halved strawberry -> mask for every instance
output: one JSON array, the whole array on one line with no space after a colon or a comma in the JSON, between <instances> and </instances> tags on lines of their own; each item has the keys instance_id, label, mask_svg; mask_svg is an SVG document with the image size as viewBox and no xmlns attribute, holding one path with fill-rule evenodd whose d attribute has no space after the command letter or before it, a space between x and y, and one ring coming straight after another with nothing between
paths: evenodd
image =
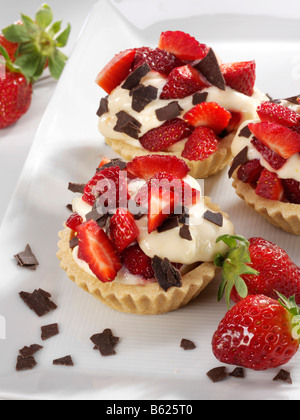
<instances>
[{"instance_id":1,"label":"halved strawberry","mask_svg":"<svg viewBox=\"0 0 300 420\"><path fill-rule=\"evenodd\" d=\"M181 179L188 175L190 171L189 167L187 165L183 160L179 159L175 156L155 155L147 155L134 158L127 166L127 171L132 175L137 178L148 180L158 173L164 171Z\"/></svg>"},{"instance_id":2,"label":"halved strawberry","mask_svg":"<svg viewBox=\"0 0 300 420\"><path fill-rule=\"evenodd\" d=\"M211 129L204 127L198 127L188 139L185 145L184 149L182 153L182 157L192 161L202 161L208 158L211 154L215 153L218 149L219 143L219 139L216 135Z\"/></svg>"},{"instance_id":3,"label":"halved strawberry","mask_svg":"<svg viewBox=\"0 0 300 420\"><path fill-rule=\"evenodd\" d=\"M116 246L117 250L121 252L130 245L136 240L139 234L139 230L136 224L135 220L133 216L127 209L123 208L118 208L116 212L111 219L110 224L110 236Z\"/></svg>"},{"instance_id":4,"label":"halved strawberry","mask_svg":"<svg viewBox=\"0 0 300 420\"><path fill-rule=\"evenodd\" d=\"M250 123L248 126L251 131L257 139L267 146L276 153L285 159L289 158L296 153L300 152L300 134L288 128L278 124L265 121L258 123Z\"/></svg>"},{"instance_id":5,"label":"halved strawberry","mask_svg":"<svg viewBox=\"0 0 300 420\"><path fill-rule=\"evenodd\" d=\"M188 34L181 31L166 31L161 34L158 47L173 54L180 59L186 61L192 61L202 59L206 56L208 52L208 48L205 44L201 44L193 37Z\"/></svg>"},{"instance_id":6,"label":"halved strawberry","mask_svg":"<svg viewBox=\"0 0 300 420\"><path fill-rule=\"evenodd\" d=\"M256 191L255 189L256 194L267 199L279 201L283 198L284 191L281 179L277 175L276 173L271 172L266 169L265 168L262 172L257 184Z\"/></svg>"},{"instance_id":7,"label":"halved strawberry","mask_svg":"<svg viewBox=\"0 0 300 420\"><path fill-rule=\"evenodd\" d=\"M300 115L291 109L287 107L277 104L270 102L264 102L258 107L257 112L259 116L261 121L268 121L272 123L276 123L288 127L295 127L299 125L300 121Z\"/></svg>"},{"instance_id":8,"label":"halved strawberry","mask_svg":"<svg viewBox=\"0 0 300 420\"><path fill-rule=\"evenodd\" d=\"M148 232L149 234L154 231L173 213L175 208L180 201L178 195L169 189L164 189L157 186L155 182L153 182L148 192Z\"/></svg>"},{"instance_id":9,"label":"halved strawberry","mask_svg":"<svg viewBox=\"0 0 300 420\"><path fill-rule=\"evenodd\" d=\"M194 128L189 124L181 119L177 118L165 122L165 123L160 126L149 131L142 136L139 140L142 146L147 150L152 152L165 151L174 144L188 137L192 132Z\"/></svg>"},{"instance_id":10,"label":"halved strawberry","mask_svg":"<svg viewBox=\"0 0 300 420\"><path fill-rule=\"evenodd\" d=\"M103 230L98 225L93 219L81 225L77 228L78 233L79 245L78 257L87 263L92 271L101 282L110 282L114 280L122 266L116 247Z\"/></svg>"},{"instance_id":11,"label":"halved strawberry","mask_svg":"<svg viewBox=\"0 0 300 420\"><path fill-rule=\"evenodd\" d=\"M221 70L225 79L227 86L231 87L231 88L248 96L252 96L256 79L256 61L250 61L248 62L244 62L221 64Z\"/></svg>"},{"instance_id":12,"label":"halved strawberry","mask_svg":"<svg viewBox=\"0 0 300 420\"><path fill-rule=\"evenodd\" d=\"M205 88L211 86L206 80L196 69L189 65L184 66L175 68L169 75L166 83L163 88L160 99L181 99L193 94Z\"/></svg>"},{"instance_id":13,"label":"halved strawberry","mask_svg":"<svg viewBox=\"0 0 300 420\"><path fill-rule=\"evenodd\" d=\"M128 76L135 56L135 49L127 49L114 56L114 58L101 70L96 79L96 83L102 88L109 94Z\"/></svg>"},{"instance_id":14,"label":"halved strawberry","mask_svg":"<svg viewBox=\"0 0 300 420\"><path fill-rule=\"evenodd\" d=\"M184 120L195 127L205 127L209 128L215 132L216 134L220 134L228 125L231 118L231 113L222 107L218 104L214 102L204 102L199 104L194 107L183 116Z\"/></svg>"}]
</instances>

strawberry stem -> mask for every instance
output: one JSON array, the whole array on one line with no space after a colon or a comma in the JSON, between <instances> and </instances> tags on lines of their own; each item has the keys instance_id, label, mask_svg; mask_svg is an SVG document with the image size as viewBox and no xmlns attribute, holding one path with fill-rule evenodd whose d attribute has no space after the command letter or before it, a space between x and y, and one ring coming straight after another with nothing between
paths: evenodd
<instances>
[{"instance_id":1,"label":"strawberry stem","mask_svg":"<svg viewBox=\"0 0 300 420\"><path fill-rule=\"evenodd\" d=\"M300 307L297 305L295 296L288 298L276 291L279 297L279 302L289 313L291 317L292 329L292 337L300 342Z\"/></svg>"}]
</instances>

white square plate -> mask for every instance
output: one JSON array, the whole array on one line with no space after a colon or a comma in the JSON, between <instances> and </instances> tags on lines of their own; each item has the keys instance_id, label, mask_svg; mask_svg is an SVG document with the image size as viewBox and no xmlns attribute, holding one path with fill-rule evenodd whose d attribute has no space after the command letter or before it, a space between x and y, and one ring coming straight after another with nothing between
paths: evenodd
<instances>
[{"instance_id":1,"label":"white square plate","mask_svg":"<svg viewBox=\"0 0 300 420\"><path fill-rule=\"evenodd\" d=\"M275 97L285 97L297 94L300 90L299 71L300 45L294 40L298 39L299 21L268 16L219 15L201 16L201 7L198 16L158 22L143 30L130 23L106 0L102 0L93 8L75 49L68 63L39 128L30 154L0 230L0 259L1 269L0 292L0 398L24 399L100 399L105 400L172 399L176 400L233 399L295 399L299 397L300 381L299 355L287 367L291 372L294 382L292 386L271 381L279 370L258 373L248 371L246 380L231 379L215 385L206 376L206 371L220 365L211 352L211 338L226 309L224 302L218 304L216 300L218 281L214 282L190 305L175 312L160 316L136 316L113 311L74 285L60 268L56 255L58 238L57 234L69 214L65 207L72 199L72 194L67 190L68 182L86 182L103 156L114 156L98 132L96 112L100 98L105 95L94 82L97 73L115 53L130 47L156 46L161 32L165 30L182 30L213 47L226 62L256 59L258 71L257 86ZM247 237L262 236L277 243L288 251L292 258L299 264L299 247L300 239L272 227L251 210L236 196L226 171L205 181L205 192L229 214L235 225L236 232ZM56 322L60 325L60 334L44 343L44 349L35 356L39 366L29 372L14 372L19 349L26 345L41 343L40 326ZM40 319L22 302L18 294L21 290L32 292L35 288L42 288L50 292L58 306L57 310ZM89 338L109 327L120 339L116 356L105 358L95 352ZM17 266L13 255L23 250L28 242L41 264L35 273ZM72 368L52 366L52 360L71 354L76 365ZM198 345L194 351L183 351L179 346L182 338L192 339Z\"/></svg>"}]
</instances>

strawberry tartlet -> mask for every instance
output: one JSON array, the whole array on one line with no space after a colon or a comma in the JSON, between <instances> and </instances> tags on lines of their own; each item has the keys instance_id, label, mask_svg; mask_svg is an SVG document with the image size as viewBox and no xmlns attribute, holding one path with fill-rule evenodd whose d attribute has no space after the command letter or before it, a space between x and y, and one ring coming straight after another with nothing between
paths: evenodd
<instances>
[{"instance_id":1,"label":"strawberry tartlet","mask_svg":"<svg viewBox=\"0 0 300 420\"><path fill-rule=\"evenodd\" d=\"M127 163L119 159L104 159L93 177L72 202L73 212L65 224L65 228L60 234L58 257L61 261L61 266L67 273L71 280L110 307L123 312L139 314L160 314L175 310L189 303L214 279L218 270L214 263L214 257L227 250L225 243L216 243L216 239L221 235L234 233L234 228L227 215L221 212L218 206L211 203L210 198L202 197L199 183L189 175L190 170L184 161L174 156L150 155L138 157Z\"/></svg>"},{"instance_id":2,"label":"strawberry tartlet","mask_svg":"<svg viewBox=\"0 0 300 420\"><path fill-rule=\"evenodd\" d=\"M244 121L257 118L256 110L259 104L268 98L255 87L256 75L256 61L221 64L212 48L200 43L190 35L180 31L168 31L161 34L157 49L144 47L125 50L115 56L100 72L96 80L98 84L108 95L101 99L97 114L99 118L99 130L108 145L128 162L135 157L153 153L165 155L173 155L185 161L191 170L190 175L196 178L205 178L222 170L232 159L231 144L237 129Z\"/></svg>"},{"instance_id":3,"label":"strawberry tartlet","mask_svg":"<svg viewBox=\"0 0 300 420\"><path fill-rule=\"evenodd\" d=\"M281 100L269 101L261 104L257 111L260 120L248 121L242 124L232 144L232 150L234 158L229 174L234 180L233 184L237 193L249 206L253 208L275 226L280 228L289 233L300 235L300 105L298 97Z\"/></svg>"}]
</instances>

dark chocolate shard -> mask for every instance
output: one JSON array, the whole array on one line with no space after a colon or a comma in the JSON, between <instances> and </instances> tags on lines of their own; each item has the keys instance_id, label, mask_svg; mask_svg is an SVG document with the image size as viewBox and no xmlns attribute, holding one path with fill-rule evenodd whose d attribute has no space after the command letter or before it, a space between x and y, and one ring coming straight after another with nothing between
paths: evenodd
<instances>
[{"instance_id":1,"label":"dark chocolate shard","mask_svg":"<svg viewBox=\"0 0 300 420\"><path fill-rule=\"evenodd\" d=\"M193 105L197 105L207 101L208 93L209 92L198 92L193 95L193 99L192 101Z\"/></svg>"},{"instance_id":2,"label":"dark chocolate shard","mask_svg":"<svg viewBox=\"0 0 300 420\"><path fill-rule=\"evenodd\" d=\"M23 291L18 294L31 310L32 310L40 317L41 317L47 314L51 311L56 309L58 307L57 306L54 302L50 300L51 295L47 292L41 289L37 289L39 290L35 290L31 293L25 292Z\"/></svg>"},{"instance_id":3,"label":"dark chocolate shard","mask_svg":"<svg viewBox=\"0 0 300 420\"><path fill-rule=\"evenodd\" d=\"M196 346L194 342L190 340L186 339L182 339L181 342L180 347L184 349L185 350L192 350L196 348Z\"/></svg>"},{"instance_id":4,"label":"dark chocolate shard","mask_svg":"<svg viewBox=\"0 0 300 420\"><path fill-rule=\"evenodd\" d=\"M75 236L69 241L69 245L71 249L73 249L77 246L79 245L79 240L77 236Z\"/></svg>"},{"instance_id":5,"label":"dark chocolate shard","mask_svg":"<svg viewBox=\"0 0 300 420\"><path fill-rule=\"evenodd\" d=\"M209 210L208 210L204 213L203 218L206 220L220 227L224 226L223 225L223 215L220 213L216 213Z\"/></svg>"},{"instance_id":6,"label":"dark chocolate shard","mask_svg":"<svg viewBox=\"0 0 300 420\"><path fill-rule=\"evenodd\" d=\"M225 80L216 56L213 50L214 49L210 49L208 53L195 67L207 80L208 82L222 90L225 90L226 86Z\"/></svg>"},{"instance_id":7,"label":"dark chocolate shard","mask_svg":"<svg viewBox=\"0 0 300 420\"><path fill-rule=\"evenodd\" d=\"M63 366L70 367L74 366L74 364L71 356L70 355L54 360L53 361L53 365L59 366Z\"/></svg>"},{"instance_id":8,"label":"dark chocolate shard","mask_svg":"<svg viewBox=\"0 0 300 420\"><path fill-rule=\"evenodd\" d=\"M300 93L299 95L287 98L284 99L284 100L297 105L300 105Z\"/></svg>"},{"instance_id":9,"label":"dark chocolate shard","mask_svg":"<svg viewBox=\"0 0 300 420\"><path fill-rule=\"evenodd\" d=\"M180 116L182 109L177 101L173 101L166 106L158 109L154 112L156 112L157 119L160 121L166 121L171 120L179 116Z\"/></svg>"},{"instance_id":10,"label":"dark chocolate shard","mask_svg":"<svg viewBox=\"0 0 300 420\"><path fill-rule=\"evenodd\" d=\"M253 135L248 126L248 125L244 127L239 133L238 137L242 137L249 138Z\"/></svg>"},{"instance_id":11,"label":"dark chocolate shard","mask_svg":"<svg viewBox=\"0 0 300 420\"><path fill-rule=\"evenodd\" d=\"M188 241L192 241L193 239L191 234L190 229L188 225L184 224L180 229L180 231L179 233L181 238L186 240Z\"/></svg>"},{"instance_id":12,"label":"dark chocolate shard","mask_svg":"<svg viewBox=\"0 0 300 420\"><path fill-rule=\"evenodd\" d=\"M139 67L132 72L127 78L121 87L124 89L131 90L140 84L142 78L148 74L151 70L150 66L146 63L145 63Z\"/></svg>"},{"instance_id":13,"label":"dark chocolate shard","mask_svg":"<svg viewBox=\"0 0 300 420\"><path fill-rule=\"evenodd\" d=\"M215 383L218 382L225 380L228 376L228 375L226 367L217 367L207 372L207 375L211 381Z\"/></svg>"},{"instance_id":14,"label":"dark chocolate shard","mask_svg":"<svg viewBox=\"0 0 300 420\"><path fill-rule=\"evenodd\" d=\"M69 211L73 212L73 208L72 204L68 204L66 207Z\"/></svg>"},{"instance_id":15,"label":"dark chocolate shard","mask_svg":"<svg viewBox=\"0 0 300 420\"><path fill-rule=\"evenodd\" d=\"M84 189L86 185L87 184L71 183L71 181L68 185L68 190L69 190L74 193L78 193L82 194L84 193Z\"/></svg>"},{"instance_id":16,"label":"dark chocolate shard","mask_svg":"<svg viewBox=\"0 0 300 420\"><path fill-rule=\"evenodd\" d=\"M121 159L119 158L114 158L116 159L111 159L111 161L107 163L102 166L100 167L102 168L97 168L96 171L99 172L104 169L118 166L120 169L121 170L125 170L127 166L127 163Z\"/></svg>"},{"instance_id":17,"label":"dark chocolate shard","mask_svg":"<svg viewBox=\"0 0 300 420\"><path fill-rule=\"evenodd\" d=\"M32 356L30 357L26 357L18 356L17 358L16 371L20 372L18 371L32 370L37 364L36 360Z\"/></svg>"},{"instance_id":18,"label":"dark chocolate shard","mask_svg":"<svg viewBox=\"0 0 300 420\"><path fill-rule=\"evenodd\" d=\"M233 370L233 371L229 373L229 376L237 378L244 379L245 377L245 372L243 368L239 367L238 367Z\"/></svg>"},{"instance_id":19,"label":"dark chocolate shard","mask_svg":"<svg viewBox=\"0 0 300 420\"><path fill-rule=\"evenodd\" d=\"M174 229L179 226L179 222L178 217L170 217L164 221L162 225L157 228L157 231L160 233L168 231Z\"/></svg>"},{"instance_id":20,"label":"dark chocolate shard","mask_svg":"<svg viewBox=\"0 0 300 420\"><path fill-rule=\"evenodd\" d=\"M24 358L32 357L36 352L40 351L43 347L37 344L34 344L29 347L28 346L24 346L24 348L20 350L19 351L20 355Z\"/></svg>"},{"instance_id":21,"label":"dark chocolate shard","mask_svg":"<svg viewBox=\"0 0 300 420\"><path fill-rule=\"evenodd\" d=\"M158 91L158 89L150 85L148 86L140 85L130 91L130 96L132 96L132 109L135 111L139 113L144 110L146 106L152 102L157 99Z\"/></svg>"},{"instance_id":22,"label":"dark chocolate shard","mask_svg":"<svg viewBox=\"0 0 300 420\"><path fill-rule=\"evenodd\" d=\"M41 333L42 331L41 338L44 342L45 341L59 334L59 328L57 323L53 323L55 324L52 324L44 326L41 327Z\"/></svg>"},{"instance_id":23,"label":"dark chocolate shard","mask_svg":"<svg viewBox=\"0 0 300 420\"><path fill-rule=\"evenodd\" d=\"M290 372L289 372L285 370L281 369L278 374L274 377L273 381L280 381L284 382L288 384L292 384L293 383Z\"/></svg>"},{"instance_id":24,"label":"dark chocolate shard","mask_svg":"<svg viewBox=\"0 0 300 420\"><path fill-rule=\"evenodd\" d=\"M228 173L229 178L231 178L234 173L239 166L247 162L248 160L248 147L246 146L234 159L232 163L231 167Z\"/></svg>"},{"instance_id":25,"label":"dark chocolate shard","mask_svg":"<svg viewBox=\"0 0 300 420\"><path fill-rule=\"evenodd\" d=\"M18 264L19 265L23 267L30 267L34 269L39 265L39 263L36 257L33 253L30 246L27 243L25 250L25 251L19 253L14 256L15 259L17 260Z\"/></svg>"},{"instance_id":26,"label":"dark chocolate shard","mask_svg":"<svg viewBox=\"0 0 300 420\"><path fill-rule=\"evenodd\" d=\"M114 128L115 132L120 132L126 134L131 137L135 139L139 138L140 129L141 127L141 123L124 111L120 111L120 112L116 114L117 120L117 122Z\"/></svg>"},{"instance_id":27,"label":"dark chocolate shard","mask_svg":"<svg viewBox=\"0 0 300 420\"><path fill-rule=\"evenodd\" d=\"M96 114L100 117L104 114L108 112L109 112L108 101L108 96L104 98L103 97L100 101L100 104Z\"/></svg>"},{"instance_id":28,"label":"dark chocolate shard","mask_svg":"<svg viewBox=\"0 0 300 420\"><path fill-rule=\"evenodd\" d=\"M90 339L93 343L95 346L95 348L99 350L101 355L104 356L111 356L116 354L116 352L114 348L119 341L119 337L115 337L112 332L111 329L105 329L102 333L93 335Z\"/></svg>"},{"instance_id":29,"label":"dark chocolate shard","mask_svg":"<svg viewBox=\"0 0 300 420\"><path fill-rule=\"evenodd\" d=\"M152 267L154 271L155 277L158 283L163 290L167 292L169 288L174 287L182 287L182 278L180 273L171 263L167 258L163 260L156 255L152 260Z\"/></svg>"}]
</instances>

